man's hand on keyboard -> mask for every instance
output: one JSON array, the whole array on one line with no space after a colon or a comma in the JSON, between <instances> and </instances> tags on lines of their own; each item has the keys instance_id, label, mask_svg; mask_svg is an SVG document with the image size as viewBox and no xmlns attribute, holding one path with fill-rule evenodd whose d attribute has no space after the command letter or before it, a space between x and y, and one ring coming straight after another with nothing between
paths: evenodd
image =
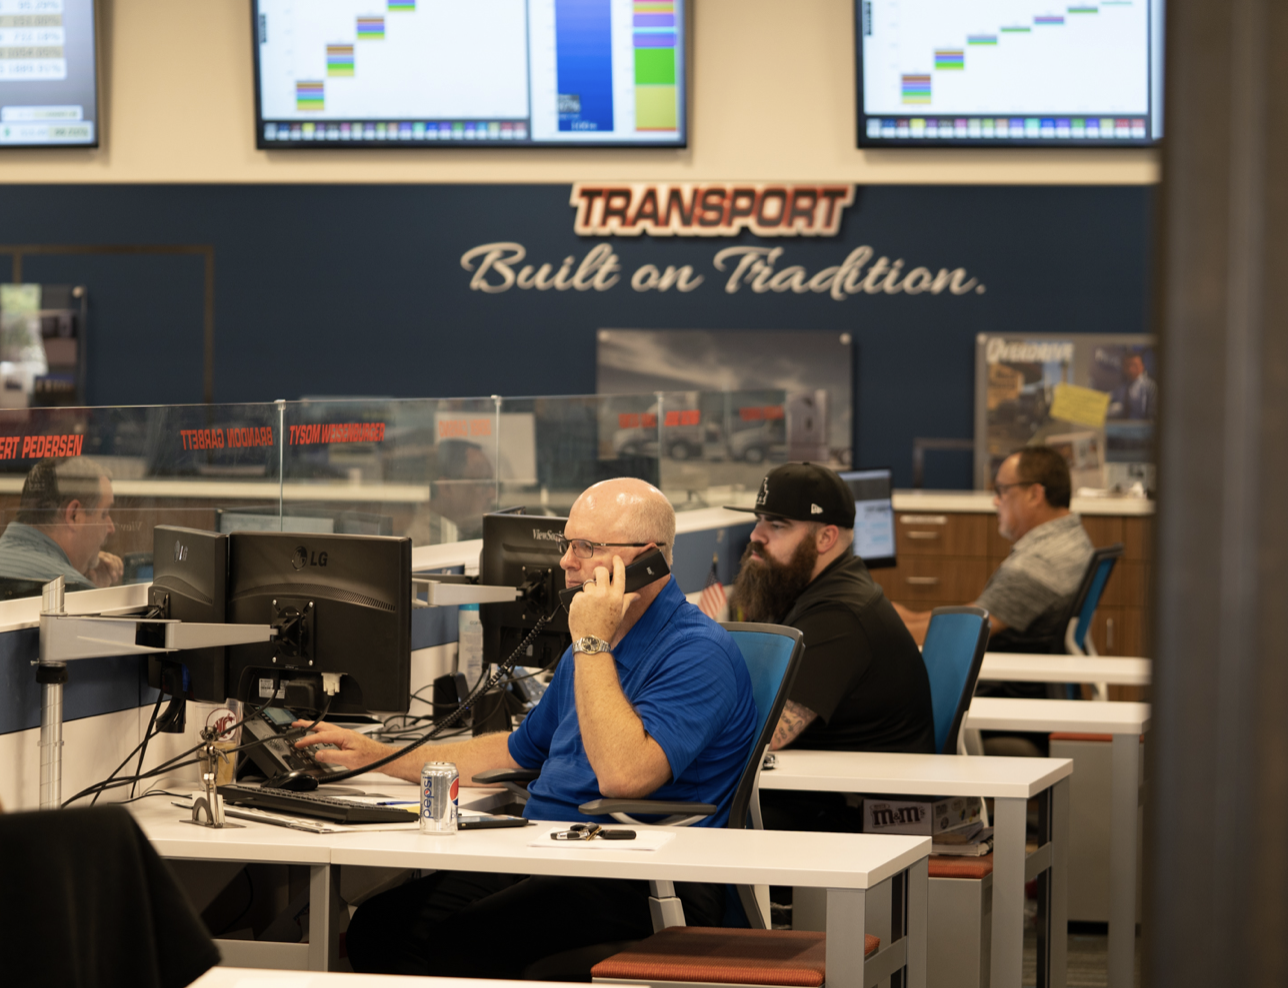
<instances>
[{"instance_id":1,"label":"man's hand on keyboard","mask_svg":"<svg viewBox=\"0 0 1288 988\"><path fill-rule=\"evenodd\" d=\"M364 735L325 723L319 723L313 731L294 743L297 748L312 748L311 754L318 763L339 765L347 769L361 767L393 752L393 748L377 742ZM312 721L298 720L291 725L296 728L308 727Z\"/></svg>"}]
</instances>

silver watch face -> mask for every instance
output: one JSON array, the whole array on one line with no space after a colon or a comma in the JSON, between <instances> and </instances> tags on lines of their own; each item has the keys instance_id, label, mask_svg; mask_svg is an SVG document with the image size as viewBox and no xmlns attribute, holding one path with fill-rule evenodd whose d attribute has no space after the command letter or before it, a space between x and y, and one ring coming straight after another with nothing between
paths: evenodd
<instances>
[{"instance_id":1,"label":"silver watch face","mask_svg":"<svg viewBox=\"0 0 1288 988\"><path fill-rule=\"evenodd\" d=\"M590 654L595 654L611 650L608 643L594 636L585 636L577 640L575 651Z\"/></svg>"}]
</instances>

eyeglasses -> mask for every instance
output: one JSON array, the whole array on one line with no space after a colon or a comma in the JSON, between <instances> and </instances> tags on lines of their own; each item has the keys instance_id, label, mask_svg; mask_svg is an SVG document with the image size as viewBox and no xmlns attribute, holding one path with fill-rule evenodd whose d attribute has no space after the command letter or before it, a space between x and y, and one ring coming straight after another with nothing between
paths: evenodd
<instances>
[{"instance_id":1,"label":"eyeglasses","mask_svg":"<svg viewBox=\"0 0 1288 988\"><path fill-rule=\"evenodd\" d=\"M1031 481L1017 482L1005 484L994 484L993 491L996 497L1000 500L1009 489L1017 487L1030 486L1037 484L1039 482Z\"/></svg>"},{"instance_id":2,"label":"eyeglasses","mask_svg":"<svg viewBox=\"0 0 1288 988\"><path fill-rule=\"evenodd\" d=\"M591 559L595 554L596 550L600 548L625 547L641 548L651 545L662 547L665 543L652 541L648 542L623 543L617 542L594 542L582 539L574 539L570 540L560 536L557 540L557 546L561 555L566 554L571 547L575 557L583 559Z\"/></svg>"}]
</instances>

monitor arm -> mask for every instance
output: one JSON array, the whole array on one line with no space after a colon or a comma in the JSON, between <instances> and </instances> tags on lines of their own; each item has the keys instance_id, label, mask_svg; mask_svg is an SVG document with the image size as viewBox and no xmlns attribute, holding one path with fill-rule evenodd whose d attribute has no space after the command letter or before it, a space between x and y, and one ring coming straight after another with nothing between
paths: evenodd
<instances>
[{"instance_id":1,"label":"monitor arm","mask_svg":"<svg viewBox=\"0 0 1288 988\"><path fill-rule=\"evenodd\" d=\"M41 765L40 808L57 808L61 803L62 725L63 721L62 692L68 678L66 662L84 659L125 655L150 655L189 649L268 641L277 633L270 625L234 625L187 623L168 619L146 618L124 614L68 615L65 608L65 582L61 576L43 586L36 679L42 690L41 732L39 745Z\"/></svg>"}]
</instances>

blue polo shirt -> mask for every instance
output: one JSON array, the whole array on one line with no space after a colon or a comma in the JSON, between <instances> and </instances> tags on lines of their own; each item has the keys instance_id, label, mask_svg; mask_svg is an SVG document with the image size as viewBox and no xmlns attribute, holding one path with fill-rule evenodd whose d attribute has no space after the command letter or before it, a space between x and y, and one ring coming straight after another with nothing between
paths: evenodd
<instances>
[{"instance_id":1,"label":"blue polo shirt","mask_svg":"<svg viewBox=\"0 0 1288 988\"><path fill-rule=\"evenodd\" d=\"M672 578L613 652L621 687L649 734L664 751L673 777L648 798L714 803L718 813L699 822L700 826L725 827L735 789L749 756L756 719L751 683L744 660L730 635L686 600ZM613 822L610 817L584 817L576 807L602 796L583 744L576 711L574 687L575 661L569 649L563 656L543 698L508 740L510 754L521 767L541 769L540 777L529 785L524 816L538 820Z\"/></svg>"}]
</instances>

